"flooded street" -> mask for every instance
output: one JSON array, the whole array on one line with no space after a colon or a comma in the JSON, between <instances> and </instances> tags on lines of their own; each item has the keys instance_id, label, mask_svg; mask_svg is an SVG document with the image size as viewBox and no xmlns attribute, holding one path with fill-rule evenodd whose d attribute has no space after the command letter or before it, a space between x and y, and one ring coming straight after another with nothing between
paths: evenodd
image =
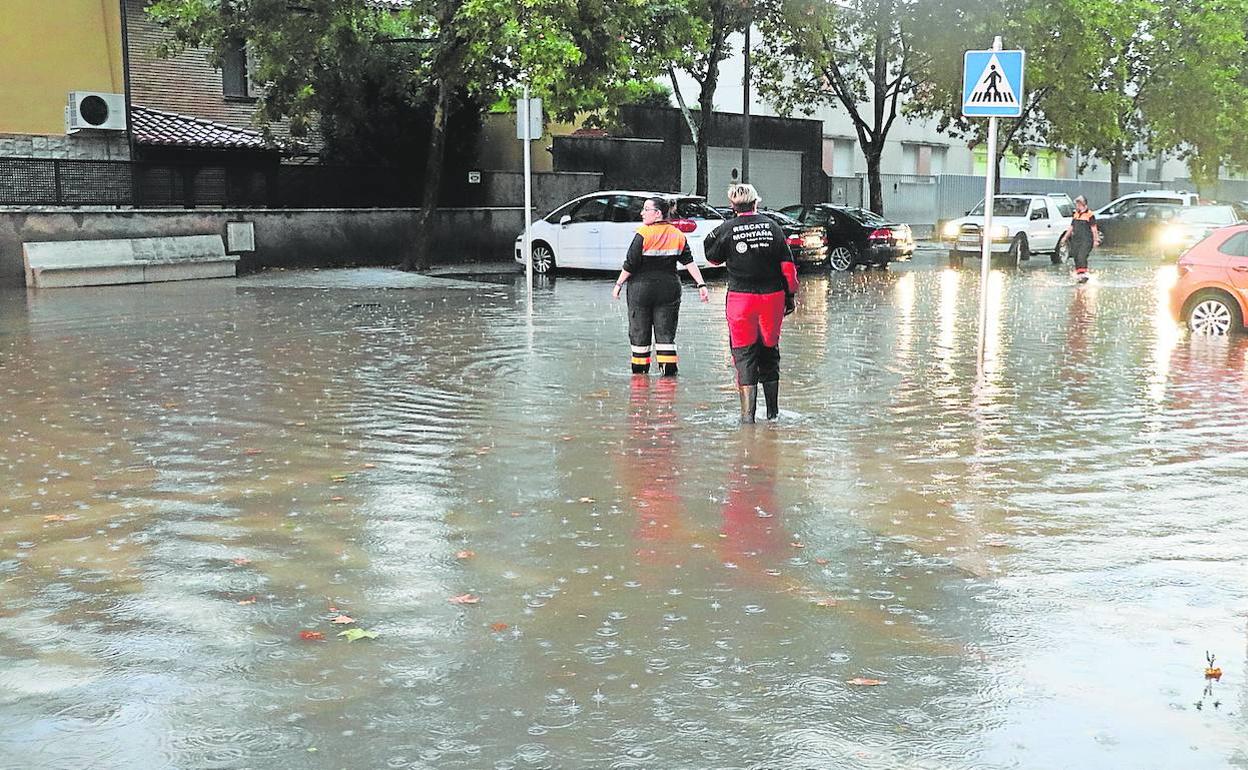
<instances>
[{"instance_id":1,"label":"flooded street","mask_svg":"<svg viewBox=\"0 0 1248 770\"><path fill-rule=\"evenodd\" d=\"M630 377L624 303L611 301L611 276L566 276L538 287L529 321L521 274L388 288L368 271L0 294L0 768L1248 768L1248 440L1248 342L1187 337L1164 309L1173 269L1154 259L1094 256L1095 281L1081 288L1045 260L993 276L985 371L977 376L978 260L953 270L931 251L912 263L850 275L808 272L782 340L781 420L739 428L719 277L709 307L686 290L679 332L680 377ZM1206 687L1206 650L1225 673Z\"/></svg>"}]
</instances>

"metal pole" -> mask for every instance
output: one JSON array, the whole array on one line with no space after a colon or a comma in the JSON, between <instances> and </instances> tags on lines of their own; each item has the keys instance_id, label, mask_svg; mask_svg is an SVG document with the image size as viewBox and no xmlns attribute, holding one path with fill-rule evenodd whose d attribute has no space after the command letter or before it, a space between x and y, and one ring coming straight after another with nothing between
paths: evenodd
<instances>
[{"instance_id":1,"label":"metal pole","mask_svg":"<svg viewBox=\"0 0 1248 770\"><path fill-rule=\"evenodd\" d=\"M981 234L981 269L980 310L977 352L977 361L981 368L984 362L986 342L986 329L988 320L989 282L991 266L992 224L995 190L995 174L997 147L997 117L990 117L988 126L987 149L987 160L985 178L984 219ZM996 36L991 50L997 51L1002 50L1002 38Z\"/></svg>"},{"instance_id":2,"label":"metal pole","mask_svg":"<svg viewBox=\"0 0 1248 770\"><path fill-rule=\"evenodd\" d=\"M747 17L744 33L743 57L744 61L743 90L743 120L742 143L741 181L748 184L750 177L750 144L751 140L750 131L751 115L750 102L751 58L751 42L752 8Z\"/></svg>"},{"instance_id":3,"label":"metal pole","mask_svg":"<svg viewBox=\"0 0 1248 770\"><path fill-rule=\"evenodd\" d=\"M523 89L524 109L523 145L524 171L524 196L525 204L524 219L525 223L524 240L528 305L531 314L532 308L533 278L531 225L532 195L531 150L531 130L532 118L529 86L526 84Z\"/></svg>"}]
</instances>

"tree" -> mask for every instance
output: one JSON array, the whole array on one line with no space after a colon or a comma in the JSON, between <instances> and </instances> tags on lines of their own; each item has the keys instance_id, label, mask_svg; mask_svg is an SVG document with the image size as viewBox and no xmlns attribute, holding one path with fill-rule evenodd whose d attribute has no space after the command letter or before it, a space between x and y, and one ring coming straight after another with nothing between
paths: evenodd
<instances>
[{"instance_id":1,"label":"tree","mask_svg":"<svg viewBox=\"0 0 1248 770\"><path fill-rule=\"evenodd\" d=\"M871 210L883 213L881 161L886 139L898 116L901 102L923 82L927 63L916 44L915 11L918 0L780 0L762 19L764 43L759 59L760 91L784 115L798 109L810 115L818 104L839 104L851 117L867 166Z\"/></svg>"},{"instance_id":2,"label":"tree","mask_svg":"<svg viewBox=\"0 0 1248 770\"><path fill-rule=\"evenodd\" d=\"M668 75L679 108L689 130L695 153L696 176L696 194L706 196L709 190L708 144L714 124L714 98L718 85L721 63L733 53L728 41L734 33L742 31L747 20L750 0L663 0L648 4L645 25L637 30L634 42L644 72ZM697 106L691 109L679 89L677 70L687 73L698 86Z\"/></svg>"},{"instance_id":3,"label":"tree","mask_svg":"<svg viewBox=\"0 0 1248 770\"><path fill-rule=\"evenodd\" d=\"M420 108L429 117L422 198L416 221L416 235L399 265L405 269L425 269L431 264L431 235L444 165L448 114L466 101L486 104L524 80L556 110L566 113L601 103L632 78L632 55L618 27L632 24L643 0L413 0L400 10L372 0L304 0L296 7L287 0L249 0L245 3L195 0L157 0L148 12L173 33L172 47L208 46L218 59L243 39L257 65L256 76L266 85L257 110L267 120L290 117L293 131L307 131L318 115L332 115L331 124L341 118L369 121L375 118L345 84L379 65L390 69L389 93L409 108Z\"/></svg>"}]
</instances>

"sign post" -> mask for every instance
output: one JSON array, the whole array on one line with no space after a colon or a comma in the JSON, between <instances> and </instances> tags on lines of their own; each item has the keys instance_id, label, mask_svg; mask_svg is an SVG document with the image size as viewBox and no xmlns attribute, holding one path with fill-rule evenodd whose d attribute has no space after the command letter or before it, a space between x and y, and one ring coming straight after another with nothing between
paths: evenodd
<instances>
[{"instance_id":1,"label":"sign post","mask_svg":"<svg viewBox=\"0 0 1248 770\"><path fill-rule=\"evenodd\" d=\"M517 138L523 140L524 178L524 233L523 246L525 254L526 278L529 310L532 310L533 274L531 225L532 193L531 144L533 139L541 136L542 130L541 99L531 99L529 95L529 85L523 86L523 99L517 103Z\"/></svg>"},{"instance_id":2,"label":"sign post","mask_svg":"<svg viewBox=\"0 0 1248 770\"><path fill-rule=\"evenodd\" d=\"M963 97L962 113L967 117L985 117L989 119L987 138L987 163L985 180L984 216L981 234L981 287L977 361L982 365L985 352L993 232L992 225L995 191L995 174L997 150L997 118L1002 117L1019 118L1022 114L1023 80L1026 54L1022 50L1003 51L1001 36L996 36L990 51L966 51L964 57Z\"/></svg>"}]
</instances>

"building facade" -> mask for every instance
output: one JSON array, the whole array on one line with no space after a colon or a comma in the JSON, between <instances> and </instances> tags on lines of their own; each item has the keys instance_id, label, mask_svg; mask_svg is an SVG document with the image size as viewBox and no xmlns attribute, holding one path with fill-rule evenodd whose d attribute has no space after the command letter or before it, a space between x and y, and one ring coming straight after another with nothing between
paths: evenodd
<instances>
[{"instance_id":1,"label":"building facade","mask_svg":"<svg viewBox=\"0 0 1248 770\"><path fill-rule=\"evenodd\" d=\"M124 97L126 80L123 46L123 24L119 0L5 0L4 22L0 27L0 72L4 72L4 82L0 89L0 157L64 158L69 159L128 159L130 146L124 130L90 130L68 133L66 112L70 94L91 92Z\"/></svg>"}]
</instances>

